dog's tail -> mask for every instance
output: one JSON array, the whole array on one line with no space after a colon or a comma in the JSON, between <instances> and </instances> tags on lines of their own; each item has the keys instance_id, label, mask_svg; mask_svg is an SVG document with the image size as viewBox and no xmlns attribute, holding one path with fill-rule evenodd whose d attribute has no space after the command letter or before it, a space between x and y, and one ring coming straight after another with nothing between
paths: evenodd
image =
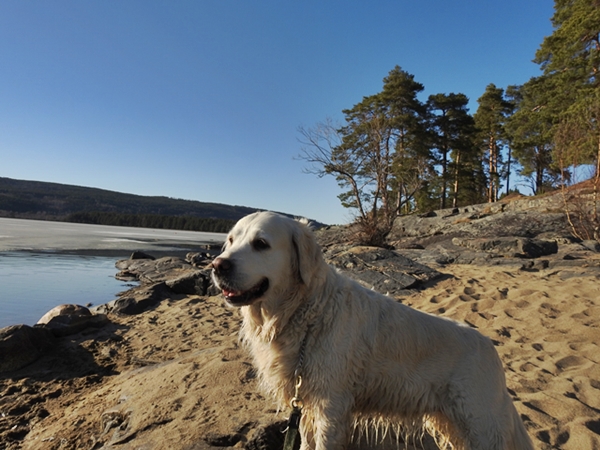
<instances>
[{"instance_id":1,"label":"dog's tail","mask_svg":"<svg viewBox=\"0 0 600 450\"><path fill-rule=\"evenodd\" d=\"M527 432L522 420L515 407L512 404L513 409L512 420L512 432L506 447L507 450L534 450L533 444L528 433Z\"/></svg>"}]
</instances>

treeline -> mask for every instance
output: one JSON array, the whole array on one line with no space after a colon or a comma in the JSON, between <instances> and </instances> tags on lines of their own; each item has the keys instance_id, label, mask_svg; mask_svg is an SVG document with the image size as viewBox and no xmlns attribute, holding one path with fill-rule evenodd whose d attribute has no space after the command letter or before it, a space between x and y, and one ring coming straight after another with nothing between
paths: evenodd
<instances>
[{"instance_id":1,"label":"treeline","mask_svg":"<svg viewBox=\"0 0 600 450\"><path fill-rule=\"evenodd\" d=\"M397 215L484 202L494 202L509 192L511 173L516 172L526 180L535 195L573 183L577 167L586 166L595 178L596 192L600 191L600 11L596 0L556 1L553 19L554 33L544 39L535 57L543 73L522 85L501 88L490 83L480 98L476 112L472 115L467 108L469 98L460 93L430 95L425 102L419 99L425 87L397 65L384 79L382 92L365 97L350 109L343 110L344 120L339 124L328 120L313 127L299 129L303 146L300 157L308 163L305 170L318 176L333 175L343 191L339 196L343 206L353 209L362 228L364 240L375 244L382 243Z\"/></svg>"},{"instance_id":2,"label":"treeline","mask_svg":"<svg viewBox=\"0 0 600 450\"><path fill-rule=\"evenodd\" d=\"M150 214L172 216L210 217L214 218L236 220L257 210L253 208L164 197L143 196L117 192L94 188L44 182L21 180L0 177L0 211L7 215L12 213L16 217L25 217L46 216L55 220L63 220L67 215L87 211L112 212L128 214Z\"/></svg>"},{"instance_id":3,"label":"treeline","mask_svg":"<svg viewBox=\"0 0 600 450\"><path fill-rule=\"evenodd\" d=\"M167 229L207 232L227 233L236 222L233 220L225 219L203 218L188 216L174 216L151 214L131 214L108 212L80 212L68 215L65 221L69 222L91 224L146 228Z\"/></svg>"}]
</instances>

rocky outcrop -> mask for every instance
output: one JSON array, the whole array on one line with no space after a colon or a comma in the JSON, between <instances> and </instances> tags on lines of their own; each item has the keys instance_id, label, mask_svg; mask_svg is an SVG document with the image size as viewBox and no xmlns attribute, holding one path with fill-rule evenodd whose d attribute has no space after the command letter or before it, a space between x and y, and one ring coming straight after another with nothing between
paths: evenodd
<instances>
[{"instance_id":1,"label":"rocky outcrop","mask_svg":"<svg viewBox=\"0 0 600 450\"><path fill-rule=\"evenodd\" d=\"M330 264L365 286L385 294L394 295L407 294L406 290L417 287L421 283L439 278L443 275L436 270L414 261L404 256L390 250L376 247L357 246L348 248L343 246L339 247L332 246L327 249L325 255L326 261Z\"/></svg>"},{"instance_id":2,"label":"rocky outcrop","mask_svg":"<svg viewBox=\"0 0 600 450\"><path fill-rule=\"evenodd\" d=\"M193 270L195 270L193 266L182 258L169 256L156 259L130 259L118 261L115 265L120 271L115 277L126 280L135 279L144 284L149 284L163 282L176 278Z\"/></svg>"},{"instance_id":3,"label":"rocky outcrop","mask_svg":"<svg viewBox=\"0 0 600 450\"><path fill-rule=\"evenodd\" d=\"M211 260L206 254L203 259L198 253L191 257L193 264L179 257L165 257L157 259L121 260L116 263L116 267L121 271L115 276L120 279L129 280L134 279L139 281L143 284L151 284L164 282L177 293L182 294L190 294L205 295L208 281L210 277L210 269L207 267Z\"/></svg>"},{"instance_id":4,"label":"rocky outcrop","mask_svg":"<svg viewBox=\"0 0 600 450\"><path fill-rule=\"evenodd\" d=\"M157 259L151 257L116 261L116 268L121 271L115 276L119 279L140 281L140 285L120 294L117 299L95 308L94 311L104 313L137 314L154 306L162 300L177 295L206 295L212 292L210 278L210 268L207 267L211 260L209 253L188 253L185 260L179 257L165 257Z\"/></svg>"},{"instance_id":5,"label":"rocky outcrop","mask_svg":"<svg viewBox=\"0 0 600 450\"><path fill-rule=\"evenodd\" d=\"M403 255L425 265L466 264L501 265L515 265L525 268L570 266L585 263L589 256L599 251L600 245L595 241L578 242L573 236L564 211L563 199L560 194L535 197L514 196L492 204L471 205L467 207L435 211L425 214L398 217L388 238L390 246ZM544 263L528 262L523 258L530 259L546 258Z\"/></svg>"},{"instance_id":6,"label":"rocky outcrop","mask_svg":"<svg viewBox=\"0 0 600 450\"><path fill-rule=\"evenodd\" d=\"M500 202L492 204L473 205L468 207L435 211L429 214L401 216L396 219L394 226L389 236L390 242L417 242L426 245L455 237L521 237L532 238L544 233L551 233L557 236L568 237L572 235L565 215L556 202L548 203L545 208L528 208L523 205L524 200L516 200L509 203ZM527 200L524 205L529 205L533 200Z\"/></svg>"},{"instance_id":7,"label":"rocky outcrop","mask_svg":"<svg viewBox=\"0 0 600 450\"><path fill-rule=\"evenodd\" d=\"M500 237L498 238L453 238L451 242L455 245L468 248L474 250L489 252L502 256L513 258L536 258L553 254L558 253L558 245L556 241L515 237Z\"/></svg>"}]
</instances>

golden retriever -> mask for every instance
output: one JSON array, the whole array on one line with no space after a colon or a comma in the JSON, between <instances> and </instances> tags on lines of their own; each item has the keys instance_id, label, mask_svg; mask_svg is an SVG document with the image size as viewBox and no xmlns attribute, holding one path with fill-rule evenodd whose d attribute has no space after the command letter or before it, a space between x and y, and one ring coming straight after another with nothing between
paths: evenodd
<instances>
[{"instance_id":1,"label":"golden retriever","mask_svg":"<svg viewBox=\"0 0 600 450\"><path fill-rule=\"evenodd\" d=\"M330 450L348 448L356 426L374 424L385 429L425 430L434 436L439 445L472 450L517 450L534 448L507 391L502 364L491 341L473 329L455 322L418 311L366 288L327 265L311 230L304 223L269 212L259 212L241 219L229 233L222 254L213 261L213 280L229 304L241 308L243 319L241 339L248 346L264 387L274 394L281 405L289 405L295 394L297 375L301 375L302 383L297 394L304 404L300 426L302 449Z\"/></svg>"}]
</instances>

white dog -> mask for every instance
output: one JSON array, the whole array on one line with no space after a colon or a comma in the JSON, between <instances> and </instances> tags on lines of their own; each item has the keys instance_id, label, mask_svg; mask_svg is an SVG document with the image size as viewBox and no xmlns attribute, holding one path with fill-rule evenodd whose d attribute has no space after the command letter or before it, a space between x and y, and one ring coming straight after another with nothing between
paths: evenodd
<instances>
[{"instance_id":1,"label":"white dog","mask_svg":"<svg viewBox=\"0 0 600 450\"><path fill-rule=\"evenodd\" d=\"M296 393L303 401L301 428L302 449L330 450L347 448L356 425L373 424L413 431L415 426L432 434L445 446L450 443L454 448L489 450L532 449L532 444L507 391L501 362L490 340L474 330L449 320L420 312L361 286L327 265L312 233L305 224L273 213L263 212L250 215L240 220L229 233L223 252L213 263L213 279L230 305L241 307L243 318L241 338L249 347L264 387L275 394L281 405L288 405ZM298 373L303 378L299 391L295 392Z\"/></svg>"}]
</instances>

